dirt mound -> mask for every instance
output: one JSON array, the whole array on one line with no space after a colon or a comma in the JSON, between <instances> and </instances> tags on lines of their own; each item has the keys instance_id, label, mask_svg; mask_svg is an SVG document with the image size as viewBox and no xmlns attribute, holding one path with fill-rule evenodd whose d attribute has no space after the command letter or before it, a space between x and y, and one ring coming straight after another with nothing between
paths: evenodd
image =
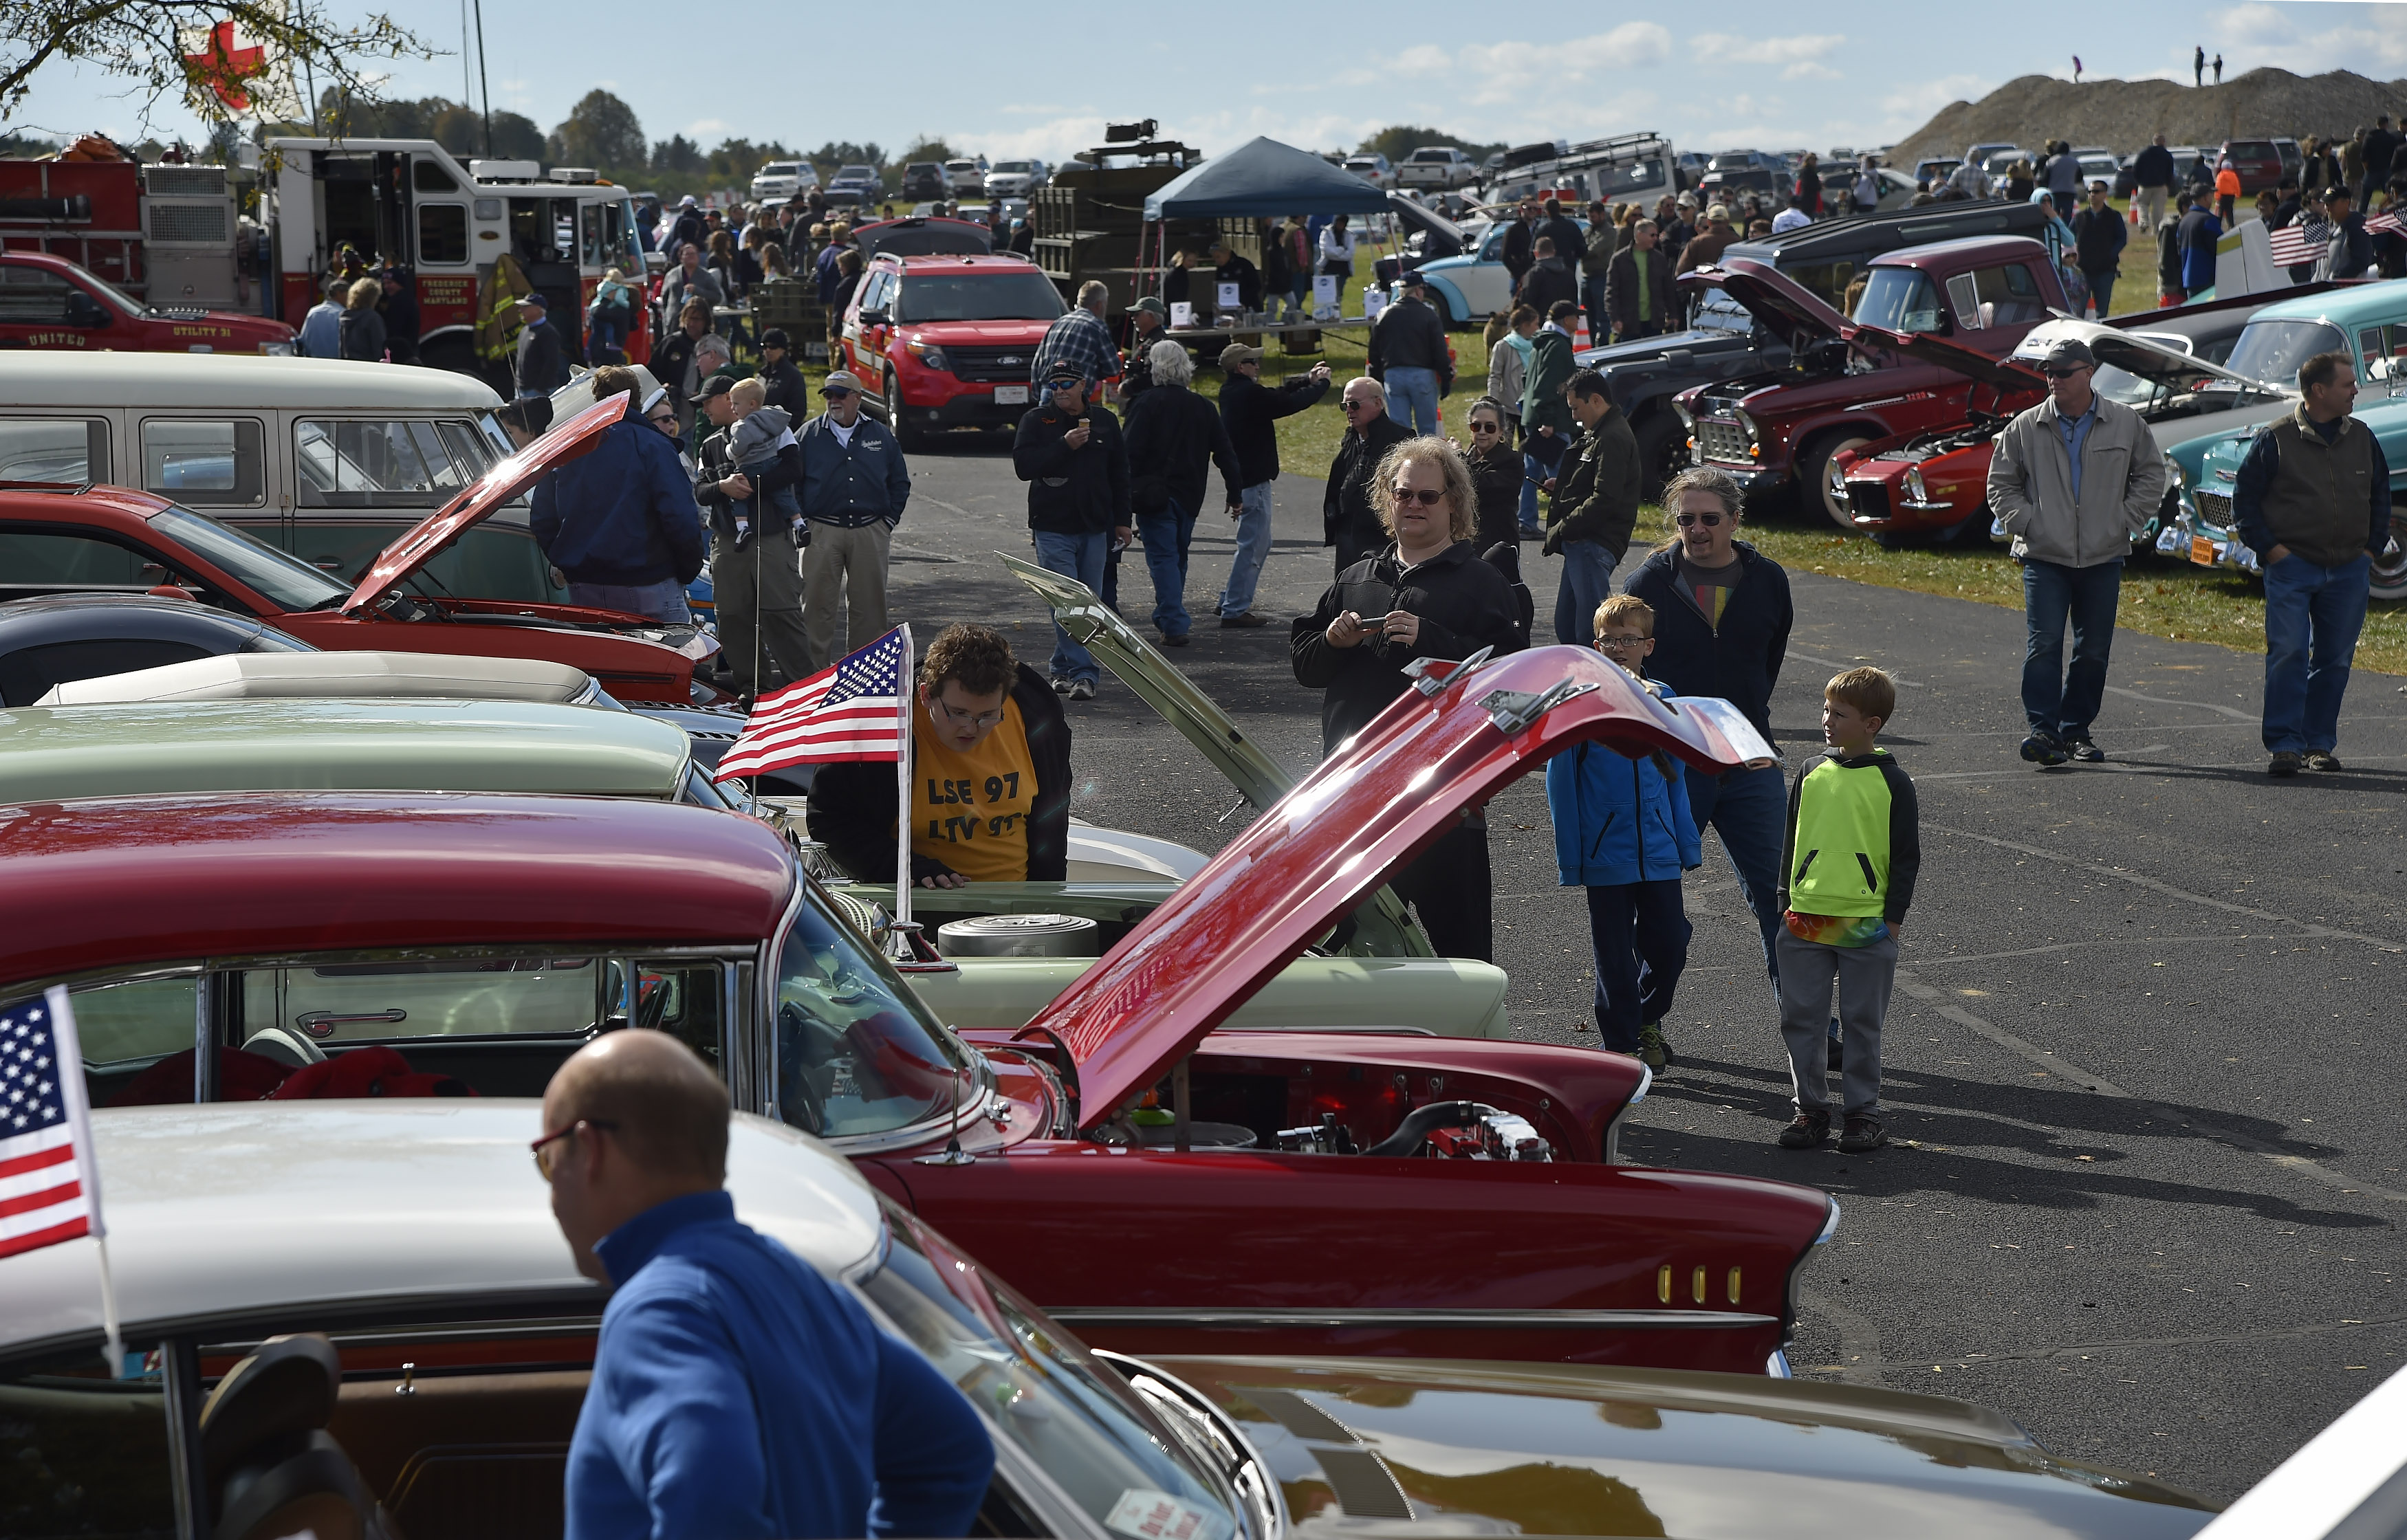
<instances>
[{"instance_id":1,"label":"dirt mound","mask_svg":"<svg viewBox=\"0 0 2407 1540\"><path fill-rule=\"evenodd\" d=\"M2079 83L2038 75L2017 78L1976 103L1954 102L1894 148L1893 161L1909 165L1918 157L1960 155L1971 143L2010 140L2034 150L2053 137L2128 154L2144 146L2159 132L2173 145L2216 146L2232 137L2346 135L2386 111L2396 120L2407 111L2407 79L2381 83L2343 70L2306 78L2278 68L2261 68L2201 90L2169 81L2102 79Z\"/></svg>"}]
</instances>

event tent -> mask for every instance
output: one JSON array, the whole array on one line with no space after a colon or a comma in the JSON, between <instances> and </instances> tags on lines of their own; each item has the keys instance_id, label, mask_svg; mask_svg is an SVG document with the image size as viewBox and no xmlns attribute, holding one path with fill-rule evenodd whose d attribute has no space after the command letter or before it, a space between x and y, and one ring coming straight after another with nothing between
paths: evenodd
<instances>
[{"instance_id":1,"label":"event tent","mask_svg":"<svg viewBox=\"0 0 2407 1540\"><path fill-rule=\"evenodd\" d=\"M1145 219L1329 215L1369 215L1387 211L1387 193L1317 155L1262 135L1224 155L1214 157L1184 173L1146 198Z\"/></svg>"}]
</instances>

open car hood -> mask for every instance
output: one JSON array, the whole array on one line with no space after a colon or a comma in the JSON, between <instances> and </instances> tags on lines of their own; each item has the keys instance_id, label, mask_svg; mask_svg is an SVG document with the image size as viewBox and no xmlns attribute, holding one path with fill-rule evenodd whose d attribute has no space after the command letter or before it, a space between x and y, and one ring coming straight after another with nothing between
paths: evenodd
<instances>
[{"instance_id":1,"label":"open car hood","mask_svg":"<svg viewBox=\"0 0 2407 1540\"><path fill-rule=\"evenodd\" d=\"M618 394L587 407L554 427L522 449L506 459L382 552L338 610L349 615L378 602L472 528L532 487L544 473L591 452L602 432L620 420L630 403L627 395Z\"/></svg>"},{"instance_id":2,"label":"open car hood","mask_svg":"<svg viewBox=\"0 0 2407 1540\"><path fill-rule=\"evenodd\" d=\"M1083 1123L1099 1124L1157 1079L1412 858L1455 827L1460 814L1563 749L1588 740L1633 755L1660 750L1716 773L1773 759L1773 752L1729 702L1693 698L1661 702L1614 664L1588 649L1550 645L1475 665L1440 664L1244 831L1029 1024L1061 1042L1076 1066Z\"/></svg>"},{"instance_id":3,"label":"open car hood","mask_svg":"<svg viewBox=\"0 0 2407 1540\"><path fill-rule=\"evenodd\" d=\"M2212 378L2255 392L2296 396L2295 386L2246 377L2218 365L2137 336L2126 330L2073 318L2056 318L2035 327L2016 346L2009 361L2036 370L2036 360L2058 340L2075 340L2085 343L2101 364L2109 364L2150 382L2175 387Z\"/></svg>"},{"instance_id":4,"label":"open car hood","mask_svg":"<svg viewBox=\"0 0 2407 1540\"><path fill-rule=\"evenodd\" d=\"M1868 342L1885 349L1946 369L2001 390L2045 390L2047 382L2036 363L2037 353L2028 358L1998 359L1935 333L1901 332L1880 326L1849 324L1849 338Z\"/></svg>"},{"instance_id":5,"label":"open car hood","mask_svg":"<svg viewBox=\"0 0 2407 1540\"><path fill-rule=\"evenodd\" d=\"M1733 257L1717 266L1702 267L1679 276L1678 282L1687 289L1720 288L1778 335L1795 342L1800 338L1838 338L1850 329L1846 318L1814 293L1769 264L1752 259Z\"/></svg>"}]
</instances>

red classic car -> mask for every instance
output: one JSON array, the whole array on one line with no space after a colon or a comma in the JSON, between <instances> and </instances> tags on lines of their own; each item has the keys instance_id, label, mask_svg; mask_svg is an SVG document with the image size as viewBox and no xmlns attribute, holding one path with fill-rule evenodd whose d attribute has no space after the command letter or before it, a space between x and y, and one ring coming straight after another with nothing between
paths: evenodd
<instances>
[{"instance_id":1,"label":"red classic car","mask_svg":"<svg viewBox=\"0 0 2407 1540\"><path fill-rule=\"evenodd\" d=\"M1977 236L1896 250L1872 260L1852 322L1789 276L1764 263L1740 258L1682 275L1680 282L1693 289L1720 288L1792 344L1785 369L1693 387L1674 403L1691 431L1691 461L1733 473L1753 501L1790 486L1843 529L1854 530L1852 510L1829 488L1827 463L1841 449L1963 422L1968 417L1973 385L1960 373L1901 357L1858 332L1859 326L1945 336L1991 358L2003 358L2037 324L2068 304L2042 244L2021 236Z\"/></svg>"},{"instance_id":2,"label":"red classic car","mask_svg":"<svg viewBox=\"0 0 2407 1540\"><path fill-rule=\"evenodd\" d=\"M1335 1351L1564 1360L1760 1372L1779 1368L1800 1267L1837 1218L1826 1194L1779 1182L1610 1165L1617 1122L1647 1083L1634 1059L1588 1050L1365 1032L1217 1032L1285 962L1312 947L1474 802L1581 740L1728 769L1761 747L1717 702L1658 702L1590 651L1551 647L1430 678L1269 811L1024 1029L969 1044L942 1025L762 825L736 814L667 804L492 796L223 795L30 805L1 813L0 996L73 987L95 1103L433 1093L534 1095L577 1044L621 1025L673 1031L722 1067L737 1104L812 1132L852 1157L876 1186L970 1245L1093 1341L1137 1350Z\"/></svg>"},{"instance_id":3,"label":"red classic car","mask_svg":"<svg viewBox=\"0 0 2407 1540\"><path fill-rule=\"evenodd\" d=\"M192 305L148 305L73 261L36 250L0 251L0 349L31 348L107 351L289 354L294 350L295 329L278 319Z\"/></svg>"},{"instance_id":4,"label":"red classic car","mask_svg":"<svg viewBox=\"0 0 2407 1540\"><path fill-rule=\"evenodd\" d=\"M589 407L493 468L384 551L353 587L208 516L149 493L105 486L36 489L20 483L0 491L0 600L64 592L164 592L269 622L278 629L325 651L388 650L533 657L582 668L620 700L683 705L716 701L719 692L693 679L694 663L716 647L696 627L664 625L618 612L563 605L456 598L419 578L426 563L551 469L584 453L627 407L623 395Z\"/></svg>"}]
</instances>

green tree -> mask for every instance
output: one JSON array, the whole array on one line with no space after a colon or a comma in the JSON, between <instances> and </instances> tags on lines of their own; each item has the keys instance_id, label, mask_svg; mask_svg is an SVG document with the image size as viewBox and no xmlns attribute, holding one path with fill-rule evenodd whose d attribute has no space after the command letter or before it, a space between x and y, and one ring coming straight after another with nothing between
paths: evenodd
<instances>
[{"instance_id":1,"label":"green tree","mask_svg":"<svg viewBox=\"0 0 2407 1540\"><path fill-rule=\"evenodd\" d=\"M1475 162L1509 147L1503 142L1478 143L1456 136L1433 128L1406 125L1390 125L1361 140L1355 153L1385 155L1391 163L1400 163L1416 149L1426 147L1449 147L1462 149Z\"/></svg>"},{"instance_id":2,"label":"green tree","mask_svg":"<svg viewBox=\"0 0 2407 1540\"><path fill-rule=\"evenodd\" d=\"M651 165L654 170L680 175L692 175L705 169L705 162L699 147L679 133L653 146Z\"/></svg>"},{"instance_id":3,"label":"green tree","mask_svg":"<svg viewBox=\"0 0 2407 1540\"><path fill-rule=\"evenodd\" d=\"M609 92L597 88L584 95L553 132L561 160L568 163L608 169L642 167L646 162L646 141L636 114L628 104Z\"/></svg>"},{"instance_id":4,"label":"green tree","mask_svg":"<svg viewBox=\"0 0 2407 1540\"><path fill-rule=\"evenodd\" d=\"M896 156L896 164L924 162L941 162L958 157L944 139L920 135Z\"/></svg>"}]
</instances>

